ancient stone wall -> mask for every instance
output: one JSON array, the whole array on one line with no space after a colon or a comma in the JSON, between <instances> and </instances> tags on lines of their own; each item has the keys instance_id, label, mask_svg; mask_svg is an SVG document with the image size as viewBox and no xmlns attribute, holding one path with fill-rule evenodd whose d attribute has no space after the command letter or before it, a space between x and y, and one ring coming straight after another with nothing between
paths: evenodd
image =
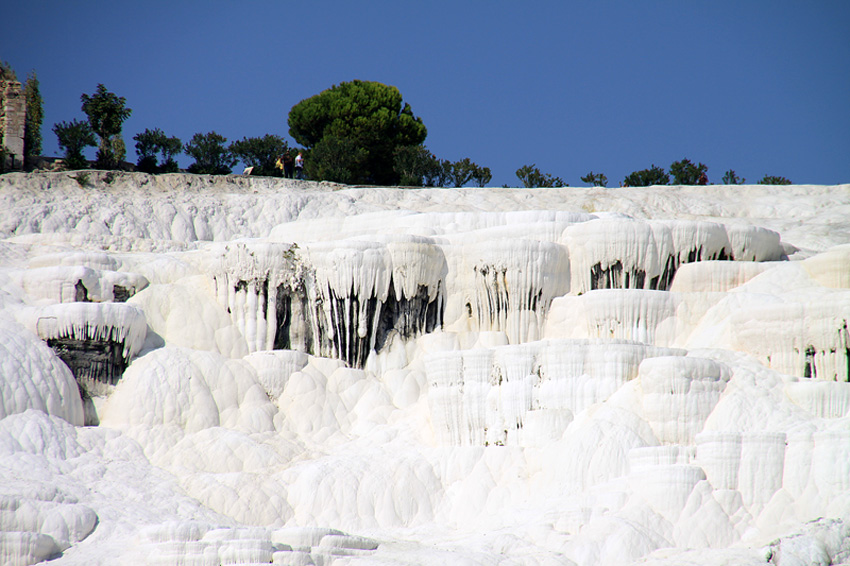
<instances>
[{"instance_id":1,"label":"ancient stone wall","mask_svg":"<svg viewBox=\"0 0 850 566\"><path fill-rule=\"evenodd\" d=\"M0 164L0 170L22 170L24 165L24 140L26 109L26 98L22 90L21 83L13 80L2 80L0 84L0 141L5 148L5 163Z\"/></svg>"}]
</instances>

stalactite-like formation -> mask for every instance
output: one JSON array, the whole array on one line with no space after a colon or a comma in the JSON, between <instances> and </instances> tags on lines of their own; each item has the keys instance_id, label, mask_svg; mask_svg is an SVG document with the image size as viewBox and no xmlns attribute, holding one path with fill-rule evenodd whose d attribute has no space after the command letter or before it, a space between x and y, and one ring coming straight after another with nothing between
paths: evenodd
<instances>
[{"instance_id":1,"label":"stalactite-like formation","mask_svg":"<svg viewBox=\"0 0 850 566\"><path fill-rule=\"evenodd\" d=\"M783 253L777 233L757 227L729 227L708 222L672 221L659 221L649 222L623 218L605 218L575 224L565 229L560 241L569 249L572 272L572 291L578 294L597 289L631 289L668 290L679 267L687 263L715 260L766 261L782 259Z\"/></svg>"},{"instance_id":2,"label":"stalactite-like formation","mask_svg":"<svg viewBox=\"0 0 850 566\"><path fill-rule=\"evenodd\" d=\"M248 340L251 351L274 349L294 349L316 355L340 359L355 367L362 367L371 351L380 351L395 335L407 339L440 328L443 322L443 280L445 276L445 259L437 246L425 238L403 237L385 242L367 242L349 241L310 245L302 252L289 244L244 243L226 246L221 255L221 268L215 277L218 296Z\"/></svg>"},{"instance_id":3,"label":"stalactite-like formation","mask_svg":"<svg viewBox=\"0 0 850 566\"><path fill-rule=\"evenodd\" d=\"M147 332L147 325L142 311L130 305L115 303L64 303L38 309L33 316L32 326L40 338L44 340L69 367L83 390L87 395L98 395L108 391L108 387L116 384L132 358L141 348Z\"/></svg>"}]
</instances>

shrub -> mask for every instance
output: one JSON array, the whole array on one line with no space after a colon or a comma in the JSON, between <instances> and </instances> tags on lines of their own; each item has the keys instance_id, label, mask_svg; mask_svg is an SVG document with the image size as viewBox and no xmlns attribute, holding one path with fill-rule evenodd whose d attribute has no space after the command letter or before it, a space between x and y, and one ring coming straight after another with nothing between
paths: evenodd
<instances>
[{"instance_id":1,"label":"shrub","mask_svg":"<svg viewBox=\"0 0 850 566\"><path fill-rule=\"evenodd\" d=\"M771 176L765 175L757 184L764 185L790 185L793 183L788 179L781 176Z\"/></svg>"},{"instance_id":2,"label":"shrub","mask_svg":"<svg viewBox=\"0 0 850 566\"><path fill-rule=\"evenodd\" d=\"M492 175L491 170L487 167L480 167L476 165L473 174L473 181L477 187L485 187L492 179Z\"/></svg>"},{"instance_id":3,"label":"shrub","mask_svg":"<svg viewBox=\"0 0 850 566\"><path fill-rule=\"evenodd\" d=\"M453 163L451 173L451 180L455 188L461 187L472 180L476 166L468 157Z\"/></svg>"},{"instance_id":4,"label":"shrub","mask_svg":"<svg viewBox=\"0 0 850 566\"><path fill-rule=\"evenodd\" d=\"M608 180L604 174L600 173L593 173L591 170L585 177L581 177L581 181L596 186L606 187Z\"/></svg>"},{"instance_id":5,"label":"shrub","mask_svg":"<svg viewBox=\"0 0 850 566\"><path fill-rule=\"evenodd\" d=\"M440 160L437 160L432 172L431 171L431 176L426 176L426 186L443 187L448 187L451 181L453 165L451 161L444 159Z\"/></svg>"},{"instance_id":6,"label":"shrub","mask_svg":"<svg viewBox=\"0 0 850 566\"><path fill-rule=\"evenodd\" d=\"M172 173L178 171L178 165L175 157L181 153L183 146L181 140L175 136L176 137L167 137L161 141L160 150L160 155L163 163L160 166L160 172L165 173Z\"/></svg>"},{"instance_id":7,"label":"shrub","mask_svg":"<svg viewBox=\"0 0 850 566\"><path fill-rule=\"evenodd\" d=\"M137 170L142 172L154 174L158 172L157 155L161 142L165 139L165 135L159 128L153 130L147 129L143 132L136 134L133 138L135 141L135 149L138 157L137 162Z\"/></svg>"},{"instance_id":8,"label":"shrub","mask_svg":"<svg viewBox=\"0 0 850 566\"><path fill-rule=\"evenodd\" d=\"M672 163L670 169L670 173L673 177L672 185L700 185L707 184L707 180L706 173L708 168L704 163L694 164L688 159L683 159Z\"/></svg>"},{"instance_id":9,"label":"shrub","mask_svg":"<svg viewBox=\"0 0 850 566\"><path fill-rule=\"evenodd\" d=\"M728 185L735 185L744 184L747 180L743 178L739 178L734 170L728 170L724 175L722 179L723 184Z\"/></svg>"},{"instance_id":10,"label":"shrub","mask_svg":"<svg viewBox=\"0 0 850 566\"><path fill-rule=\"evenodd\" d=\"M80 187L84 187L83 188L91 186L90 179L90 174L87 172L80 172L74 177L73 177Z\"/></svg>"},{"instance_id":11,"label":"shrub","mask_svg":"<svg viewBox=\"0 0 850 566\"><path fill-rule=\"evenodd\" d=\"M540 188L564 187L569 186L561 178L542 173L534 164L529 165L525 165L516 171L516 175L523 184L524 188L533 188L542 187Z\"/></svg>"},{"instance_id":12,"label":"shrub","mask_svg":"<svg viewBox=\"0 0 850 566\"><path fill-rule=\"evenodd\" d=\"M665 185L669 184L669 177L663 168L658 167L653 164L650 169L641 170L630 173L624 180L623 185L629 187L641 187L657 185Z\"/></svg>"},{"instance_id":13,"label":"shrub","mask_svg":"<svg viewBox=\"0 0 850 566\"><path fill-rule=\"evenodd\" d=\"M60 148L64 149L65 153L64 160L65 168L69 170L88 169L88 163L82 152L87 147L96 145L95 135L87 121L72 120L71 122L61 122L54 125L53 130L57 137Z\"/></svg>"}]
</instances>

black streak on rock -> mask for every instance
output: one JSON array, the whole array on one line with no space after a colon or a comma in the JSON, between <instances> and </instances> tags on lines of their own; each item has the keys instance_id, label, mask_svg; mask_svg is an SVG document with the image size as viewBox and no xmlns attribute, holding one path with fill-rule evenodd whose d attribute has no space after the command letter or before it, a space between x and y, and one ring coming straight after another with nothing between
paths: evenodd
<instances>
[{"instance_id":1,"label":"black streak on rock","mask_svg":"<svg viewBox=\"0 0 850 566\"><path fill-rule=\"evenodd\" d=\"M443 304L439 292L432 300L427 286L419 286L416 296L398 298L394 285L391 280L387 299L382 304L376 296L360 297L351 288L348 298L338 296L333 290L327 289L325 299L317 298L312 306L303 287L293 289L285 284L277 288L276 304L277 326L274 342L274 349L293 349L320 356L328 356L343 360L350 366L362 368L372 349L380 351L388 345L395 334L407 339L438 329L443 325ZM327 313L324 308L325 300L330 303ZM360 328L365 330L361 336Z\"/></svg>"},{"instance_id":2,"label":"black streak on rock","mask_svg":"<svg viewBox=\"0 0 850 566\"><path fill-rule=\"evenodd\" d=\"M124 344L113 340L100 340L80 339L69 337L61 337L47 340L47 344L51 347L59 358L68 366L79 383L92 382L113 385L117 383L127 366L129 361L123 357Z\"/></svg>"}]
</instances>

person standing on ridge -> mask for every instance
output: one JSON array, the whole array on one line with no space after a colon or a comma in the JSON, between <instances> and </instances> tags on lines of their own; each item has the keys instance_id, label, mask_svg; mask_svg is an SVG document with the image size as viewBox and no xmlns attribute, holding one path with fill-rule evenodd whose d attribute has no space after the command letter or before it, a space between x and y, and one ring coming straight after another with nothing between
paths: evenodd
<instances>
[{"instance_id":1,"label":"person standing on ridge","mask_svg":"<svg viewBox=\"0 0 850 566\"><path fill-rule=\"evenodd\" d=\"M303 170L304 161L303 157L302 152L299 151L298 155L296 156L294 165L296 178L302 180L304 179Z\"/></svg>"},{"instance_id":2,"label":"person standing on ridge","mask_svg":"<svg viewBox=\"0 0 850 566\"><path fill-rule=\"evenodd\" d=\"M293 178L293 157L288 149L283 156L283 169L285 178Z\"/></svg>"}]
</instances>

